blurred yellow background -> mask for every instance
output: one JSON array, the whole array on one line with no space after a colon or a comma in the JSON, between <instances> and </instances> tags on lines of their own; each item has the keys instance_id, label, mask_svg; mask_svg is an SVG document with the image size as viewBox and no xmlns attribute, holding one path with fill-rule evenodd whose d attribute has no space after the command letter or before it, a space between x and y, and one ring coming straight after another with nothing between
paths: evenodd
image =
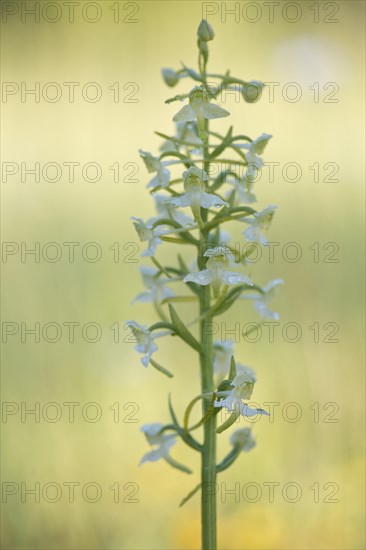
<instances>
[{"instance_id":1,"label":"blurred yellow background","mask_svg":"<svg viewBox=\"0 0 366 550\"><path fill-rule=\"evenodd\" d=\"M265 87L261 101L251 105L228 93L224 106L232 117L212 124L219 132L234 123L235 133L257 137L263 132L273 134L263 160L280 163L272 183L266 170L256 188L260 208L274 203L279 206L268 238L279 243L272 263L266 254L249 272L259 285L280 277L286 282L274 304L281 324L272 344L265 329L256 344L241 340L236 346L237 360L253 367L259 377L253 397L258 403L279 402L271 420L264 418L253 427L258 446L220 476L218 499L220 549L364 549L364 495L363 246L364 2L296 2L301 9L299 21L289 2L280 2L270 23L267 3L256 3L259 9L240 1L238 21L226 13L235 3L185 1L79 2L70 23L70 7L60 2L10 2L3 2L2 63L3 96L2 100L3 240L14 253L3 258L3 421L3 548L197 549L200 543L198 495L179 510L179 501L199 482L199 458L180 443L171 454L195 470L191 477L176 471L163 463L137 465L148 447L140 428L144 423L169 421L167 396L170 391L180 418L186 405L199 391L197 358L180 342L161 341L157 360L176 375L171 381L151 368L144 370L124 327L128 318L147 325L157 319L150 305L130 303L142 287L138 267L151 264L136 253L137 263L127 261L137 238L129 216L152 217L154 206L145 188L150 178L138 155L139 148L156 153L161 142L153 132L174 133L171 119L181 104L164 105L165 98L189 91L187 79L168 90L159 74L162 67L179 68L180 61L196 69L196 30L204 8L214 12L209 18L217 36L210 46L210 71L231 73L243 79L276 83L272 102ZM22 241L28 248L53 242L61 246L62 256L57 263L20 254ZM224 319L228 327L258 320L249 303L239 302ZM59 341L52 343L23 332L39 322L41 329L51 321L63 328ZM53 172L38 182L20 166L31 169L37 161L41 168L52 161L63 167L59 181L51 182ZM285 323L298 323L302 332L298 342L290 343L280 333ZM82 258L83 245L97 242L103 255L95 264ZM296 262L285 261L281 253L288 242L297 242L303 256ZM281 92L293 81L302 92L298 102L285 101ZM282 174L287 162L301 166L302 177L296 183ZM169 243L157 251L159 260L173 263L177 252ZM287 483L295 483L302 493L296 503L282 495ZM91 182L93 169L83 178L82 166L96 162L102 172L99 181ZM258 499L242 496L247 483L257 483L262 493ZM100 340L92 344L93 326L84 339L81 328L91 322L101 329ZM219 457L229 450L229 431L219 437ZM36 87L40 86L39 102L20 91ZM74 343L70 343L65 323L76 322ZM24 491L40 484L40 503ZM193 306L178 308L185 320L194 317ZM75 242L75 262L68 261L67 242ZM39 402L39 423L33 415L20 416ZM293 401L302 415L295 423L282 418L294 414ZM70 182L66 163L75 162L75 180ZM324 341L336 325L338 343ZM272 503L268 497L268 483L277 483ZM113 163L120 164L120 181L114 182ZM69 502L70 482L76 482L74 503ZM114 262L113 243L119 243L120 261ZM70 82L76 82L74 102L69 101ZM76 403L74 423L69 418L70 402ZM25 12L38 3L39 18ZM233 494L224 494L239 482L240 496ZM314 323L319 323L319 342L314 342ZM319 181L314 181L314 164L319 162ZM48 100L61 89L61 97L55 102ZM138 173L124 181L134 165ZM102 491L98 502L92 501L98 488ZM98 101L92 102L96 90L103 93ZM243 238L235 226L235 241ZM315 487L319 487L319 502L315 502ZM329 182L335 162L338 171ZM313 261L317 245L321 257ZM119 342L114 341L117 322ZM99 411L100 421L91 421Z\"/></svg>"}]
</instances>

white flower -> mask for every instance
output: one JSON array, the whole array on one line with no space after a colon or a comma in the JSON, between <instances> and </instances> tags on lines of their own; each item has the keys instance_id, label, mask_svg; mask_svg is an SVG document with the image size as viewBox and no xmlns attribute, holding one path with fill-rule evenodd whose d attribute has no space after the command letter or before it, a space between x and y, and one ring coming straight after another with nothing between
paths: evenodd
<instances>
[{"instance_id":1,"label":"white flower","mask_svg":"<svg viewBox=\"0 0 366 550\"><path fill-rule=\"evenodd\" d=\"M178 139L186 142L190 148L192 146L191 152L195 154L199 154L201 150L202 146L202 142L199 138L197 134L198 130L196 124L192 122L180 122L176 124L177 130L177 135Z\"/></svg>"},{"instance_id":2,"label":"white flower","mask_svg":"<svg viewBox=\"0 0 366 550\"><path fill-rule=\"evenodd\" d=\"M257 201L256 195L251 191L251 185L247 185L247 183L240 180L236 178L227 182L235 187L236 194L235 195L235 205L243 203L248 204L253 203ZM232 191L228 190L227 197L229 197Z\"/></svg>"},{"instance_id":3,"label":"white flower","mask_svg":"<svg viewBox=\"0 0 366 550\"><path fill-rule=\"evenodd\" d=\"M250 161L254 163L257 158L257 155L263 154L265 148L268 142L273 136L268 134L264 133L255 140L249 143L243 144L241 147L248 150L248 153L245 154L249 164Z\"/></svg>"},{"instance_id":4,"label":"white flower","mask_svg":"<svg viewBox=\"0 0 366 550\"><path fill-rule=\"evenodd\" d=\"M149 173L157 172L157 174L149 183L147 187L160 187L164 188L168 187L170 180L170 171L164 167L163 163L156 157L155 157L150 153L139 150L140 155L144 162L147 169Z\"/></svg>"},{"instance_id":5,"label":"white flower","mask_svg":"<svg viewBox=\"0 0 366 550\"><path fill-rule=\"evenodd\" d=\"M267 304L274 298L278 291L278 287L285 282L281 279L277 279L270 282L262 289L265 292L262 294L258 293L254 294L248 294L240 296L244 299L249 299L254 301L253 306L264 319L268 318L272 318L277 321L279 318L279 314L270 310Z\"/></svg>"},{"instance_id":6,"label":"white flower","mask_svg":"<svg viewBox=\"0 0 366 550\"><path fill-rule=\"evenodd\" d=\"M215 407L224 407L230 412L235 412L244 416L250 417L259 414L270 415L262 409L252 409L247 404L243 403L242 399L250 399L256 380L255 372L249 367L244 367L243 371L236 375L231 384L233 389L229 391L224 391L218 392L218 395L224 399L214 402Z\"/></svg>"},{"instance_id":7,"label":"white flower","mask_svg":"<svg viewBox=\"0 0 366 550\"><path fill-rule=\"evenodd\" d=\"M203 87L196 87L190 92L189 105L184 106L173 118L173 122L189 122L196 121L200 138L204 141L207 139L207 134L205 128L205 119L214 119L229 116L230 113L215 104L210 103L207 92Z\"/></svg>"},{"instance_id":8,"label":"white flower","mask_svg":"<svg viewBox=\"0 0 366 550\"><path fill-rule=\"evenodd\" d=\"M144 455L141 460L140 464L147 462L154 462L162 458L167 459L169 455L170 448L176 443L176 438L175 434L170 434L160 433L164 425L157 423L147 424L142 426L141 430L145 435L149 444L152 446L156 446L156 448L149 452Z\"/></svg>"},{"instance_id":9,"label":"white flower","mask_svg":"<svg viewBox=\"0 0 366 550\"><path fill-rule=\"evenodd\" d=\"M243 148L248 151L245 153L248 165L242 182L238 182L236 179L232 182L238 192L237 200L246 203L252 203L257 201L256 196L252 192L253 184L257 176L257 172L262 168L264 164L262 159L258 155L262 154L266 145L272 136L264 133L255 140L249 143L236 145L236 147Z\"/></svg>"},{"instance_id":10,"label":"white flower","mask_svg":"<svg viewBox=\"0 0 366 550\"><path fill-rule=\"evenodd\" d=\"M133 321L129 321L125 324L130 327L133 334L136 339L137 343L135 350L143 354L141 361L144 367L148 367L149 362L151 357L154 352L158 350L158 346L154 341L154 339L151 334L147 329L147 328Z\"/></svg>"},{"instance_id":11,"label":"white flower","mask_svg":"<svg viewBox=\"0 0 366 550\"><path fill-rule=\"evenodd\" d=\"M246 427L241 429L237 430L231 435L230 440L231 444L235 447L239 447L243 452L248 452L257 445L252 434L251 428Z\"/></svg>"},{"instance_id":12,"label":"white flower","mask_svg":"<svg viewBox=\"0 0 366 550\"><path fill-rule=\"evenodd\" d=\"M185 192L181 196L169 198L164 202L167 204L171 204L177 207L191 207L194 216L197 221L201 220L200 209L213 207L230 206L227 202L223 201L220 197L212 193L205 192L205 181L207 181L208 177L205 171L201 170L192 165L189 169L183 172L183 177Z\"/></svg>"},{"instance_id":13,"label":"white flower","mask_svg":"<svg viewBox=\"0 0 366 550\"><path fill-rule=\"evenodd\" d=\"M274 205L271 205L259 212L254 213L252 218L243 218L244 222L250 225L243 233L247 241L253 241L257 242L261 244L265 244L268 242L265 236L260 231L264 229L268 229L274 215L274 211L278 207Z\"/></svg>"},{"instance_id":14,"label":"white flower","mask_svg":"<svg viewBox=\"0 0 366 550\"><path fill-rule=\"evenodd\" d=\"M143 282L146 288L150 290L138 294L133 301L134 302L140 301L141 302L153 302L160 303L164 298L168 298L174 296L175 294L171 289L165 286L169 279L161 276L161 272L157 269L152 267L146 266L142 266L140 270Z\"/></svg>"},{"instance_id":15,"label":"white flower","mask_svg":"<svg viewBox=\"0 0 366 550\"><path fill-rule=\"evenodd\" d=\"M153 196L155 204L159 217L155 219L163 219L161 218L171 219L176 222L183 226L187 224L191 224L194 222L192 218L183 213L178 210L171 204L167 202L167 197L163 195L155 194Z\"/></svg>"},{"instance_id":16,"label":"white flower","mask_svg":"<svg viewBox=\"0 0 366 550\"><path fill-rule=\"evenodd\" d=\"M224 342L220 341L215 341L213 344L214 356L213 365L215 374L221 377L224 376L228 376L229 370L230 372L231 359L234 354L234 343L231 339Z\"/></svg>"},{"instance_id":17,"label":"white flower","mask_svg":"<svg viewBox=\"0 0 366 550\"><path fill-rule=\"evenodd\" d=\"M256 179L257 171L262 168L264 164L262 159L258 155L262 154L269 140L273 136L264 133L255 140L249 143L243 144L241 148L247 149L246 158L248 163L248 167L246 173L244 177L244 181L248 186L250 191L252 187L253 181Z\"/></svg>"},{"instance_id":18,"label":"white flower","mask_svg":"<svg viewBox=\"0 0 366 550\"><path fill-rule=\"evenodd\" d=\"M194 282L202 286L212 284L213 290L216 297L219 292L221 284L230 285L241 283L252 285L251 279L241 273L228 271L226 268L230 263L229 256L232 255L230 250L222 246L219 246L208 250L203 255L209 258L206 265L207 269L197 272L188 274L183 280L185 282Z\"/></svg>"},{"instance_id":19,"label":"white flower","mask_svg":"<svg viewBox=\"0 0 366 550\"><path fill-rule=\"evenodd\" d=\"M133 224L136 230L141 241L148 241L148 248L141 253L141 256L154 256L157 246L163 242L160 237L165 231L159 226L155 228L152 227L154 220L150 220L145 224L141 218L131 217L132 220L134 220Z\"/></svg>"}]
</instances>

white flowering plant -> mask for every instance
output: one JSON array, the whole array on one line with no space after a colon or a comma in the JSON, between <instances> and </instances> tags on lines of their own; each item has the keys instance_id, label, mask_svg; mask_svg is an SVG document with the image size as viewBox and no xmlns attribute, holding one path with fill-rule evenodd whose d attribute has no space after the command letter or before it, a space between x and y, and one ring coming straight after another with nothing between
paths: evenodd
<instances>
[{"instance_id":1,"label":"white flowering plant","mask_svg":"<svg viewBox=\"0 0 366 550\"><path fill-rule=\"evenodd\" d=\"M201 481L181 503L185 503L197 492L201 491L202 527L202 549L210 550L216 549L216 498L214 490L217 475L228 468L244 452L248 452L256 446L251 428L247 427L235 431L230 438L231 452L218 463L216 457L217 436L232 426L238 419L268 414L264 409L248 406L257 378L250 366L241 365L234 357L234 342L213 341L212 320L226 312L239 300L250 300L262 319L278 319L278 314L269 310L269 303L283 281L277 278L263 286L254 283L245 271L248 257L237 258L230 243L230 235L221 228L229 222L244 223L243 241L263 244L267 241L264 233L270 226L277 206L271 205L258 211L252 207L257 200L253 191L256 171L263 166L262 154L272 136L264 132L254 140L244 134L235 134L232 125L224 136L211 128L210 120L227 117L231 114L216 103L221 90L232 89L239 90L247 103L255 101L250 89L264 86L260 81L244 81L230 75L229 71L223 75L207 72L208 44L214 37L214 31L208 21L202 20L198 29L198 72L185 66L178 70L164 68L161 73L168 87L175 87L180 81L193 80L193 89L169 99L165 103L185 102L172 118L177 127L174 136L156 132L164 141L157 156L140 149L140 154L149 173L154 175L147 185L156 204L157 215L146 221L132 217L139 239L148 245L140 254L155 265L141 267L141 274L146 290L138 294L135 301L152 303L158 316L157 322L148 327L129 320L136 343L135 350L142 354L141 362L144 367L151 366L170 378L173 374L154 359L158 350L157 339L174 334L197 353L200 370L201 390L190 402L181 421L177 417L169 395L170 422L166 424L144 424L142 431L152 449L143 456L141 463L152 462L163 459L171 466L185 473L192 473L190 469L171 456L172 447L180 440L201 455ZM178 251L176 265L163 265L156 257L161 246L193 248L193 264L189 267ZM191 303L195 310L195 319L183 320L177 309L179 303ZM201 420L192 425L190 419L191 411L200 400L202 404ZM218 426L219 412L224 409L228 413L225 421ZM203 428L203 440L199 441L193 432L199 428ZM221 168L216 176L212 169L213 163ZM236 155L231 161L228 152Z\"/></svg>"}]
</instances>

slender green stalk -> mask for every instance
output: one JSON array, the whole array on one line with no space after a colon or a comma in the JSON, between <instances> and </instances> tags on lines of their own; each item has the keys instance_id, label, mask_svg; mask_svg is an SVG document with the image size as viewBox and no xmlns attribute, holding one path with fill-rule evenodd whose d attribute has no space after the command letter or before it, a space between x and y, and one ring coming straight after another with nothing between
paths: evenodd
<instances>
[{"instance_id":1,"label":"slender green stalk","mask_svg":"<svg viewBox=\"0 0 366 550\"><path fill-rule=\"evenodd\" d=\"M212 413L204 424L204 439L202 452L201 475L202 488L201 497L202 550L216 550L216 435L216 416ZM200 339L202 350L200 357L201 379L201 391L203 395L215 391L214 381L213 358L212 317L204 315L211 309L211 286L203 286L200 292L200 319L202 315L200 326ZM207 246L209 230L203 228L200 232L200 246L198 264L202 270L203 254ZM211 405L211 397L202 399L203 417ZM208 151L209 145L208 140L204 143L203 151L205 160L208 159ZM205 172L209 174L210 162L206 160L204 167ZM207 218L207 209L203 214L204 222ZM206 132L209 124L206 120Z\"/></svg>"},{"instance_id":2,"label":"slender green stalk","mask_svg":"<svg viewBox=\"0 0 366 550\"><path fill-rule=\"evenodd\" d=\"M216 550L216 417L212 413L208 418L204 425L204 440L202 454L202 471L201 469L202 481L201 515L202 521L202 550ZM203 394L214 391L213 364L212 318L208 317L200 322L200 335L202 350L200 355L201 375L201 389ZM202 288L200 296L200 314L202 315L210 309L210 287L208 286ZM211 398L203 398L203 414L205 414L211 403Z\"/></svg>"},{"instance_id":3,"label":"slender green stalk","mask_svg":"<svg viewBox=\"0 0 366 550\"><path fill-rule=\"evenodd\" d=\"M256 379L255 374L250 367L243 367L238 374L232 347L213 343L213 319L225 312L248 290L259 293L255 307L267 318L267 305L281 280L274 280L262 288L252 283L247 275L229 270L233 254L237 265L243 263L253 248L249 244L244 257L237 248L224 241L220 226L229 221L245 222L249 225L244 232L245 241L261 241L261 229L267 229L277 206L270 206L258 212L245 204L252 201L251 192L253 183L250 177L252 160L261 165L260 155L271 136L264 133L254 141L244 134L234 135L232 125L224 135L209 130L209 119L228 117L228 111L210 101L218 96L218 92L213 93L207 81L208 42L214 38L214 31L206 20L202 20L198 28L199 74L183 65L182 70L163 69L163 78L169 87L174 87L182 76L189 76L200 84L187 93L170 98L166 103L184 99L190 101L173 116L174 123L184 122L184 126L178 126L178 136L174 137L157 132L159 136L177 145L166 144L158 157L140 149L140 154L149 172L157 172L149 186L153 195L160 190L170 194L156 196L158 217L145 222L138 218L132 218L140 239L147 242L147 248L141 255L150 257L157 270L141 270L144 283L149 291L138 296L139 300L152 299L160 320L148 328L132 321L128 323L136 339L136 350L142 353L141 363L145 367L149 364L168 378L174 375L151 357L158 347L154 339L169 335L182 340L200 356L201 391L188 404L181 423L178 419L169 394L170 423L165 425L157 423L145 424L142 429L153 451L146 453L140 462L153 462L162 458L172 467L188 474L192 471L170 455L170 447L178 438L201 455L201 480L181 502L180 507L201 490L201 514L202 550L217 550L216 517L216 476L230 467L242 453L251 450L256 444L250 428L246 427L234 431L230 438L232 449L220 463L216 462L216 437L233 426L239 415L269 414L261 408L251 409L244 401L250 399ZM193 246L197 255L198 271L191 271L179 252L177 266L163 266L155 256L157 245L168 243L178 246ZM181 317L176 304L193 302L199 305L195 319L189 323ZM243 90L248 83L230 76L228 71L225 75L208 75L222 78L221 89L239 84ZM176 295L166 284L184 282L191 294ZM216 427L217 412L222 408L232 412L227 420ZM190 206L194 221L187 221L175 208ZM198 421L190 421L192 410L202 402L202 415ZM187 168L180 177L171 179L170 168ZM225 153L229 148L239 155L239 160L228 160ZM192 432L203 429L203 443L193 437ZM219 163L219 174L214 176L210 169L212 163ZM199 328L199 337L193 334L189 327L195 323ZM227 183L235 185L234 189L218 191ZM248 167L243 177L237 173L240 166ZM182 193L171 188L176 184L183 185ZM237 144L245 140L245 153ZM169 318L165 312L164 306L168 306ZM227 181L227 175L236 179ZM202 143L197 145L197 136ZM221 196L224 192L226 201Z\"/></svg>"}]
</instances>

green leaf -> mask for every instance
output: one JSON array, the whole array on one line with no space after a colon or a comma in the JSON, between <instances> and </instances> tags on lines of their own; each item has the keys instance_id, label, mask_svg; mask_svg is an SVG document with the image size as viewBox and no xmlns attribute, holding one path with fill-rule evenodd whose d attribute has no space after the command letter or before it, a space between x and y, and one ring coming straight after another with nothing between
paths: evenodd
<instances>
[{"instance_id":1,"label":"green leaf","mask_svg":"<svg viewBox=\"0 0 366 550\"><path fill-rule=\"evenodd\" d=\"M231 391L233 388L231 381L232 380L226 379L225 379L221 381L217 389L217 391L216 393L224 391Z\"/></svg>"},{"instance_id":2,"label":"green leaf","mask_svg":"<svg viewBox=\"0 0 366 550\"><path fill-rule=\"evenodd\" d=\"M179 158L188 169L193 165L193 161L191 160L181 153L177 151L165 151L167 152L163 152L160 156L160 160L161 160L166 157L174 157Z\"/></svg>"},{"instance_id":3,"label":"green leaf","mask_svg":"<svg viewBox=\"0 0 366 550\"><path fill-rule=\"evenodd\" d=\"M221 433L229 428L235 423L237 419L240 415L240 411L234 411L224 423L216 429L216 433L218 434Z\"/></svg>"},{"instance_id":4,"label":"green leaf","mask_svg":"<svg viewBox=\"0 0 366 550\"><path fill-rule=\"evenodd\" d=\"M200 482L184 499L180 502L179 507L181 507L192 497L196 494L201 487L202 484Z\"/></svg>"},{"instance_id":5,"label":"green leaf","mask_svg":"<svg viewBox=\"0 0 366 550\"><path fill-rule=\"evenodd\" d=\"M232 381L235 377L237 373L236 368L236 364L234 356L231 357L230 371L229 376L229 380Z\"/></svg>"},{"instance_id":6,"label":"green leaf","mask_svg":"<svg viewBox=\"0 0 366 550\"><path fill-rule=\"evenodd\" d=\"M164 457L165 461L174 468L179 470L183 472L188 474L192 474L193 473L192 470L182 464L178 462L168 455Z\"/></svg>"},{"instance_id":7,"label":"green leaf","mask_svg":"<svg viewBox=\"0 0 366 550\"><path fill-rule=\"evenodd\" d=\"M154 360L151 357L150 360L150 364L160 372L171 378L175 376L169 371L163 367Z\"/></svg>"},{"instance_id":8,"label":"green leaf","mask_svg":"<svg viewBox=\"0 0 366 550\"><path fill-rule=\"evenodd\" d=\"M210 187L210 191L214 191L218 189L225 183L226 183L226 176L231 175L238 179L239 180L240 179L236 172L232 170L224 170L219 173L214 180L212 185Z\"/></svg>"},{"instance_id":9,"label":"green leaf","mask_svg":"<svg viewBox=\"0 0 366 550\"><path fill-rule=\"evenodd\" d=\"M172 323L174 327L175 332L188 344L194 349L199 352L201 352L201 346L200 344L187 328L186 326L180 318L172 304L169 304L169 310Z\"/></svg>"},{"instance_id":10,"label":"green leaf","mask_svg":"<svg viewBox=\"0 0 366 550\"><path fill-rule=\"evenodd\" d=\"M189 431L189 417L192 410L195 404L203 398L203 396L199 395L192 400L187 407L184 415L183 426L186 431ZM199 424L202 423L202 419L199 423Z\"/></svg>"},{"instance_id":11,"label":"green leaf","mask_svg":"<svg viewBox=\"0 0 366 550\"><path fill-rule=\"evenodd\" d=\"M180 269L183 274L187 274L189 271L189 269L185 262L183 258L180 254L177 255L179 267Z\"/></svg>"},{"instance_id":12,"label":"green leaf","mask_svg":"<svg viewBox=\"0 0 366 550\"><path fill-rule=\"evenodd\" d=\"M187 67L181 62L182 66L189 76L196 81L201 82L202 82L202 79L199 74L194 71L194 70Z\"/></svg>"},{"instance_id":13,"label":"green leaf","mask_svg":"<svg viewBox=\"0 0 366 550\"><path fill-rule=\"evenodd\" d=\"M238 207L233 207L224 215L229 215L243 212L244 213L248 215L249 215L253 214L257 212L256 210L250 207L244 206L240 206Z\"/></svg>"},{"instance_id":14,"label":"green leaf","mask_svg":"<svg viewBox=\"0 0 366 550\"><path fill-rule=\"evenodd\" d=\"M224 139L221 144L219 144L211 153L209 158L213 159L219 155L230 145L232 136L233 126L230 126L230 127Z\"/></svg>"},{"instance_id":15,"label":"green leaf","mask_svg":"<svg viewBox=\"0 0 366 550\"><path fill-rule=\"evenodd\" d=\"M180 429L180 427L176 416L172 405L171 399L171 395L169 393L168 400L168 405L171 416L174 426L177 430L178 432Z\"/></svg>"},{"instance_id":16,"label":"green leaf","mask_svg":"<svg viewBox=\"0 0 366 550\"><path fill-rule=\"evenodd\" d=\"M174 427L181 438L187 445L199 452L202 452L203 446L197 441L187 432L181 428L178 422L175 412L173 408L171 399L171 395L169 393L168 400L168 404L169 410L173 423Z\"/></svg>"},{"instance_id":17,"label":"green leaf","mask_svg":"<svg viewBox=\"0 0 366 550\"><path fill-rule=\"evenodd\" d=\"M224 458L222 462L217 465L216 466L216 473L219 473L225 470L230 466L231 466L241 453L241 451L242 451L240 447L234 447L230 453Z\"/></svg>"},{"instance_id":18,"label":"green leaf","mask_svg":"<svg viewBox=\"0 0 366 550\"><path fill-rule=\"evenodd\" d=\"M261 293L264 292L259 287L255 285L250 285L244 284L235 287L227 293L225 299L219 307L213 311L213 315L216 316L220 315L228 310L235 302L239 297L242 292L255 290Z\"/></svg>"},{"instance_id":19,"label":"green leaf","mask_svg":"<svg viewBox=\"0 0 366 550\"><path fill-rule=\"evenodd\" d=\"M172 98L167 99L165 102L167 104L177 101L182 101L190 96L188 95L190 94L184 94L182 95L177 95Z\"/></svg>"},{"instance_id":20,"label":"green leaf","mask_svg":"<svg viewBox=\"0 0 366 550\"><path fill-rule=\"evenodd\" d=\"M235 198L236 190L232 190L228 198L227 202L229 202L230 206L230 208L234 207Z\"/></svg>"},{"instance_id":21,"label":"green leaf","mask_svg":"<svg viewBox=\"0 0 366 550\"><path fill-rule=\"evenodd\" d=\"M154 330L163 329L173 330L171 331L174 332L174 328L172 324L162 321L160 322L158 322L152 325L148 328L149 332L153 332Z\"/></svg>"},{"instance_id":22,"label":"green leaf","mask_svg":"<svg viewBox=\"0 0 366 550\"><path fill-rule=\"evenodd\" d=\"M252 289L251 285L240 285L239 287L235 287L235 288L228 292L224 300L220 306L213 312L213 315L216 316L220 315L228 310L235 302L243 291L243 287L247 287L247 289Z\"/></svg>"}]
</instances>

